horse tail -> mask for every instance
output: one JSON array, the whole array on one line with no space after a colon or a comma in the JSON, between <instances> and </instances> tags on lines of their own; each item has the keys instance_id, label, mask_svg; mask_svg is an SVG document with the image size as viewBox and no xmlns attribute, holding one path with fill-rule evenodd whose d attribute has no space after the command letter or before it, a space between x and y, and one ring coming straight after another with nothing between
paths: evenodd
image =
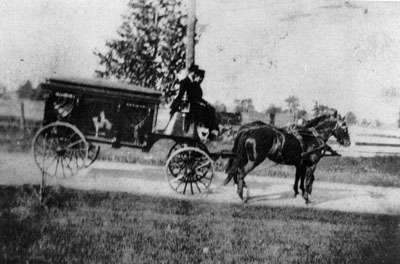
<instances>
[{"instance_id":1,"label":"horse tail","mask_svg":"<svg viewBox=\"0 0 400 264\"><path fill-rule=\"evenodd\" d=\"M237 180L236 178L237 170L238 158L240 158L240 154L242 153L241 148L241 143L243 136L244 133L239 130L235 139L234 144L234 145L231 152L235 154L235 156L234 157L230 157L225 168L225 173L229 174L228 175L226 179L224 180L223 185L227 185L231 180L233 177L236 184Z\"/></svg>"},{"instance_id":2,"label":"horse tail","mask_svg":"<svg viewBox=\"0 0 400 264\"><path fill-rule=\"evenodd\" d=\"M225 168L225 172L228 173L230 173L233 168L234 164L235 166L236 157L231 157L230 157ZM241 134L239 131L234 141L234 145L231 151L231 152L236 154L237 157L237 151Z\"/></svg>"}]
</instances>

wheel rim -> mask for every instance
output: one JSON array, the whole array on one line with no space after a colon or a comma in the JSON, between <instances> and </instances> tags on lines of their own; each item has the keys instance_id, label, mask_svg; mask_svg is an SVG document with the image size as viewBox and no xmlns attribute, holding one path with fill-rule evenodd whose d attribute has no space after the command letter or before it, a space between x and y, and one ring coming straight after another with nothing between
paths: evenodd
<instances>
[{"instance_id":1,"label":"wheel rim","mask_svg":"<svg viewBox=\"0 0 400 264\"><path fill-rule=\"evenodd\" d=\"M176 142L171 148L169 152L168 151L167 160L171 155L171 154L180 149L187 147L191 147L198 148L208 154L208 152L207 147L203 144L199 142L190 142L192 143L184 142Z\"/></svg>"},{"instance_id":2,"label":"wheel rim","mask_svg":"<svg viewBox=\"0 0 400 264\"><path fill-rule=\"evenodd\" d=\"M35 161L41 171L50 176L65 178L73 176L75 174L81 169L85 167L85 162L88 157L88 145L82 133L75 127L66 123L54 123L40 129L36 135L33 142L33 150Z\"/></svg>"},{"instance_id":3,"label":"wheel rim","mask_svg":"<svg viewBox=\"0 0 400 264\"><path fill-rule=\"evenodd\" d=\"M197 148L189 147L184 147L172 153L166 164L166 175L168 183L173 190L181 194L188 195L195 195L207 193L211 184L214 173L213 161L205 152Z\"/></svg>"}]
</instances>

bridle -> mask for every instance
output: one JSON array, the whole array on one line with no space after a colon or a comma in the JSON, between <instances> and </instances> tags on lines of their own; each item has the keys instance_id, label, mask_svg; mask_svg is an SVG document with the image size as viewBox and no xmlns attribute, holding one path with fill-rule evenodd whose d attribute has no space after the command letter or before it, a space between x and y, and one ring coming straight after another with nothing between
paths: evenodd
<instances>
[{"instance_id":1,"label":"bridle","mask_svg":"<svg viewBox=\"0 0 400 264\"><path fill-rule=\"evenodd\" d=\"M330 137L333 136L340 127L338 118L335 118L335 125L333 129L329 129L329 133L327 135L326 140L321 134L315 127L311 127L308 129L313 135L317 141L318 142L318 146L308 151L302 153L301 156L304 157L308 155L317 151L322 150L325 152L321 153L324 155L328 147L327 142ZM323 131L328 131L328 129L323 129ZM338 140L341 145L341 140Z\"/></svg>"}]
</instances>

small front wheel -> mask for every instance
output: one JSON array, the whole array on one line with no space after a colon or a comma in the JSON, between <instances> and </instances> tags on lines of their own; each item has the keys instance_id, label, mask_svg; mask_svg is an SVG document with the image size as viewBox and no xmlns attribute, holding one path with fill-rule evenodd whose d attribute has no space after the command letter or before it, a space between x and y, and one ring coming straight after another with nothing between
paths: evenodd
<instances>
[{"instance_id":1,"label":"small front wheel","mask_svg":"<svg viewBox=\"0 0 400 264\"><path fill-rule=\"evenodd\" d=\"M191 147L183 147L172 153L166 163L166 178L171 188L178 193L186 195L196 195L208 192L213 178L214 172L213 160L203 151L197 148Z\"/></svg>"}]
</instances>

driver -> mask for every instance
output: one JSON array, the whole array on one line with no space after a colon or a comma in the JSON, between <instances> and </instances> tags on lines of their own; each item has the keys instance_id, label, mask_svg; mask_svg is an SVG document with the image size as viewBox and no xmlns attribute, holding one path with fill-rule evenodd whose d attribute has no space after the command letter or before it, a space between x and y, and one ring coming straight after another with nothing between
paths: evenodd
<instances>
[{"instance_id":1,"label":"driver","mask_svg":"<svg viewBox=\"0 0 400 264\"><path fill-rule=\"evenodd\" d=\"M202 87L201 89L201 84L205 76L205 71L200 69L195 73L195 81L196 87L193 92L195 98L195 102L197 105L197 110L198 112L196 117L198 121L203 123L207 127L211 133L212 137L218 135L219 128L215 108L205 100L202 98L203 94Z\"/></svg>"},{"instance_id":2,"label":"driver","mask_svg":"<svg viewBox=\"0 0 400 264\"><path fill-rule=\"evenodd\" d=\"M173 101L170 108L170 113L171 117L172 117L174 113L180 110L181 103L184 95L187 94L190 103L192 103L196 98L195 94L192 92L196 90L196 85L194 81L196 72L199 70L198 66L194 64L192 64L188 69L188 73L186 77L179 82L179 86L180 86L178 95L177 96Z\"/></svg>"},{"instance_id":3,"label":"driver","mask_svg":"<svg viewBox=\"0 0 400 264\"><path fill-rule=\"evenodd\" d=\"M170 108L170 112L171 118L174 113L180 110L181 103L183 98L186 93L191 106L190 112L195 123L195 124L202 123L213 133L211 133L214 137L218 132L218 123L216 119L216 111L208 102L203 99L203 92L201 86L203 80L205 75L205 71L200 69L197 65L193 64L189 67L187 77L180 81L180 87L179 92L177 96L172 103Z\"/></svg>"}]
</instances>

